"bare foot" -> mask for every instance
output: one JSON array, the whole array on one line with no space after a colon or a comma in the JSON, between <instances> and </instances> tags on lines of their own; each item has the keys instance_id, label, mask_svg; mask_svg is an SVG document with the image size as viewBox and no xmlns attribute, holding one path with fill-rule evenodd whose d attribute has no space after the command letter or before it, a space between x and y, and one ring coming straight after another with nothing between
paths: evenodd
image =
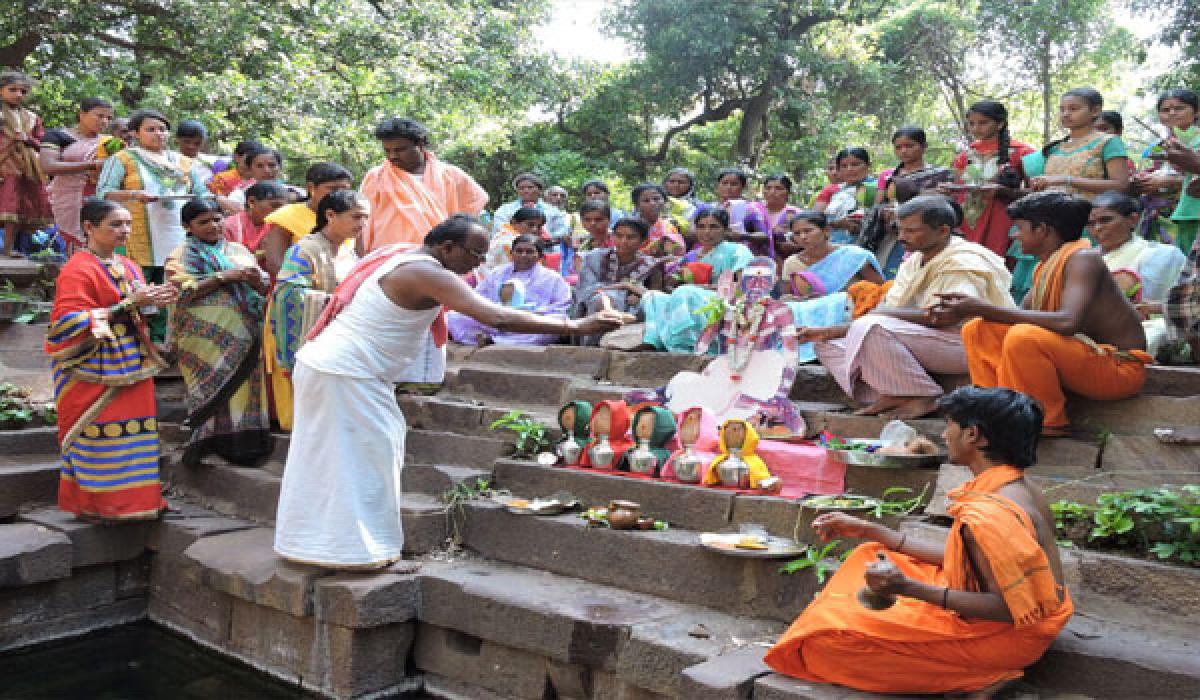
<instances>
[{"instance_id":1,"label":"bare foot","mask_svg":"<svg viewBox=\"0 0 1200 700\"><path fill-rule=\"evenodd\" d=\"M925 417L937 411L937 397L916 397L907 399L896 405L894 409L888 413L888 417L900 419L916 419Z\"/></svg>"},{"instance_id":2,"label":"bare foot","mask_svg":"<svg viewBox=\"0 0 1200 700\"><path fill-rule=\"evenodd\" d=\"M421 567L421 562L410 560L399 560L386 566L383 570L390 573L403 574L412 574L418 572Z\"/></svg>"},{"instance_id":3,"label":"bare foot","mask_svg":"<svg viewBox=\"0 0 1200 700\"><path fill-rule=\"evenodd\" d=\"M871 404L853 412L853 415L868 416L875 416L898 407L904 403L904 399L899 397L887 396L881 396L878 400Z\"/></svg>"}]
</instances>

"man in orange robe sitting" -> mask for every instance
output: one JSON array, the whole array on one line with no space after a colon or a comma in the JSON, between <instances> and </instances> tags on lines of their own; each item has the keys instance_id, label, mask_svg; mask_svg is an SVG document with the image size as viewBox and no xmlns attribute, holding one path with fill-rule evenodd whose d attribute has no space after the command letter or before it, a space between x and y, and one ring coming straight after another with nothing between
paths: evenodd
<instances>
[{"instance_id":1,"label":"man in orange robe sitting","mask_svg":"<svg viewBox=\"0 0 1200 700\"><path fill-rule=\"evenodd\" d=\"M949 493L954 522L944 544L922 541L882 525L837 512L819 516L812 525L821 538L864 538L872 541L857 547L821 592L766 655L765 662L780 673L811 681L839 684L865 691L883 693L976 693L975 697L989 697L1041 657L1073 613L1056 546L1053 517L1040 490L1024 479L1024 469L1033 464L1043 415L1040 406L1029 397L1007 389L964 387L940 399L939 407L949 422L944 434L951 462L968 466L976 478ZM895 600L889 607L869 608L859 598L864 586L872 593Z\"/></svg>"},{"instance_id":2,"label":"man in orange robe sitting","mask_svg":"<svg viewBox=\"0 0 1200 700\"><path fill-rule=\"evenodd\" d=\"M1151 358L1146 352L1146 340L1140 317L1107 269L1101 255L1082 234L1092 207L1087 200L1059 192L1032 193L1008 206L1008 213L1017 227L1022 250L1041 259L1033 274L1033 285L1021 309L1002 308L961 294L942 294L930 313L947 323L976 317L961 328L972 382L985 387L1003 386L1026 393L1041 401L1046 412L1042 436L1059 437L1070 435L1064 388L1091 400L1116 400L1134 396L1141 390Z\"/></svg>"},{"instance_id":3,"label":"man in orange robe sitting","mask_svg":"<svg viewBox=\"0 0 1200 700\"><path fill-rule=\"evenodd\" d=\"M381 142L387 161L367 172L359 190L370 202L371 215L360 243L360 253L369 252L391 243L411 243L415 249L421 245L427 233L436 225L457 212L478 216L488 201L488 194L472 177L458 167L438 160L428 148L429 132L423 125L410 119L392 118L383 121L375 130L375 136Z\"/></svg>"}]
</instances>

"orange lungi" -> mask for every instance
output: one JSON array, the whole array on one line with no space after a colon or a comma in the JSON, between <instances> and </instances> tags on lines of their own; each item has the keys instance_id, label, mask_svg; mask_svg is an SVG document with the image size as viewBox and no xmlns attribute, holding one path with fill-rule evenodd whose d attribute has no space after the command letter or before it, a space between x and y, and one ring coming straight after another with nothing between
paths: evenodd
<instances>
[{"instance_id":1,"label":"orange lungi","mask_svg":"<svg viewBox=\"0 0 1200 700\"><path fill-rule=\"evenodd\" d=\"M1112 346L1091 344L1032 324L1004 324L974 318L962 327L962 334L972 382L981 387L1007 387L1034 397L1042 403L1045 412L1044 429L1064 428L1069 426L1064 388L1086 398L1098 400L1118 400L1136 395L1145 383L1145 365L1153 361L1147 353L1137 350L1118 352Z\"/></svg>"},{"instance_id":2,"label":"orange lungi","mask_svg":"<svg viewBox=\"0 0 1200 700\"><path fill-rule=\"evenodd\" d=\"M765 656L765 662L777 672L810 681L834 683L870 692L910 694L972 692L998 682L1020 678L1024 668L1039 659L1074 612L1070 597L1056 585L1027 516L1016 505L992 492L1021 473L1012 467L995 467L950 493L956 524L947 540L944 569L891 551L887 555L910 578L957 590L979 590L966 564L960 531L961 524L968 524L983 554L991 564L1015 623L967 620L952 611L911 598L899 597L893 607L880 611L867 610L855 598L864 583L865 568L884 547L876 542L858 546L822 591Z\"/></svg>"}]
</instances>

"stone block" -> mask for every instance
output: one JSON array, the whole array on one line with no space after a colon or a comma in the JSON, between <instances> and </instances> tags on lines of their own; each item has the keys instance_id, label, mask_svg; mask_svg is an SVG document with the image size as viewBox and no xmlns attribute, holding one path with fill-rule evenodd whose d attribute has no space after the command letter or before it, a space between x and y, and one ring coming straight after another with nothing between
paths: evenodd
<instances>
[{"instance_id":1,"label":"stone block","mask_svg":"<svg viewBox=\"0 0 1200 700\"><path fill-rule=\"evenodd\" d=\"M564 397L553 405L557 406L570 400L586 401L593 404L602 401L609 400L622 401L625 397L634 387L603 382L577 382L568 388Z\"/></svg>"},{"instance_id":2,"label":"stone block","mask_svg":"<svg viewBox=\"0 0 1200 700\"><path fill-rule=\"evenodd\" d=\"M115 566L103 565L76 570L67 578L16 588L0 589L0 621L7 625L37 624L111 604L116 600L116 585Z\"/></svg>"},{"instance_id":3,"label":"stone block","mask_svg":"<svg viewBox=\"0 0 1200 700\"><path fill-rule=\"evenodd\" d=\"M393 573L342 573L317 580L314 589L314 608L316 618L321 621L349 628L361 628L374 627L413 620L417 617L420 598L420 582L416 575L405 575Z\"/></svg>"},{"instance_id":4,"label":"stone block","mask_svg":"<svg viewBox=\"0 0 1200 700\"><path fill-rule=\"evenodd\" d=\"M708 700L748 700L753 696L755 679L772 672L762 660L767 648L758 644L734 650L685 669L681 676L678 697L683 698L704 698Z\"/></svg>"},{"instance_id":5,"label":"stone block","mask_svg":"<svg viewBox=\"0 0 1200 700\"><path fill-rule=\"evenodd\" d=\"M169 515L154 523L148 534L147 548L156 553L176 555L182 553L198 539L248 529L255 527L254 523L240 519L221 516L211 511L195 508L197 512L191 517L173 517Z\"/></svg>"},{"instance_id":6,"label":"stone block","mask_svg":"<svg viewBox=\"0 0 1200 700\"><path fill-rule=\"evenodd\" d=\"M115 596L118 600L128 598L144 597L149 593L152 562L152 555L147 553L136 559L115 563Z\"/></svg>"},{"instance_id":7,"label":"stone block","mask_svg":"<svg viewBox=\"0 0 1200 700\"><path fill-rule=\"evenodd\" d=\"M593 673L593 696L594 700L671 700L670 696L666 696L637 686L622 680L616 673L604 672Z\"/></svg>"},{"instance_id":8,"label":"stone block","mask_svg":"<svg viewBox=\"0 0 1200 700\"><path fill-rule=\"evenodd\" d=\"M1037 463L1029 469L1029 473L1050 476L1064 476L1081 477L1093 475L1100 462L1101 447L1099 441L1092 439L1057 438L1039 440L1037 455Z\"/></svg>"},{"instance_id":9,"label":"stone block","mask_svg":"<svg viewBox=\"0 0 1200 700\"><path fill-rule=\"evenodd\" d=\"M403 552L406 556L413 557L423 555L443 547L449 535L445 505L437 501L433 497L416 494L402 496L400 513L404 537Z\"/></svg>"},{"instance_id":10,"label":"stone block","mask_svg":"<svg viewBox=\"0 0 1200 700\"><path fill-rule=\"evenodd\" d=\"M1193 397L1179 397L1157 396L1143 394L1133 398L1117 401L1094 401L1073 397L1068 403L1068 413L1074 427L1078 430L1098 436L1107 433L1122 435L1150 435L1155 427L1188 427L1200 424L1200 402Z\"/></svg>"},{"instance_id":11,"label":"stone block","mask_svg":"<svg viewBox=\"0 0 1200 700\"><path fill-rule=\"evenodd\" d=\"M677 374L684 371L700 373L713 358L706 355L677 354L673 353L624 352L616 351L611 354L607 376L612 383L634 386L655 387L664 386Z\"/></svg>"},{"instance_id":12,"label":"stone block","mask_svg":"<svg viewBox=\"0 0 1200 700\"><path fill-rule=\"evenodd\" d=\"M405 463L402 472L402 492L408 494L425 494L430 496L439 497L460 483L474 484L479 479L491 480L491 471L472 467L411 463Z\"/></svg>"},{"instance_id":13,"label":"stone block","mask_svg":"<svg viewBox=\"0 0 1200 700\"><path fill-rule=\"evenodd\" d=\"M42 504L55 502L59 477L59 466L57 458L41 455L28 455L24 464L0 464L0 518L10 518L18 513L20 508L29 504Z\"/></svg>"},{"instance_id":14,"label":"stone block","mask_svg":"<svg viewBox=\"0 0 1200 700\"><path fill-rule=\"evenodd\" d=\"M451 388L456 393L501 398L514 404L526 404L555 406L562 403L565 390L572 382L572 378L567 376L512 371L508 369L468 366L460 368L455 383ZM530 367L535 371L541 370L541 367Z\"/></svg>"},{"instance_id":15,"label":"stone block","mask_svg":"<svg viewBox=\"0 0 1200 700\"><path fill-rule=\"evenodd\" d=\"M1157 395L1183 397L1190 397L1200 396L1200 371L1196 367L1151 365L1147 367L1146 380L1141 392L1144 395Z\"/></svg>"},{"instance_id":16,"label":"stone block","mask_svg":"<svg viewBox=\"0 0 1200 700\"><path fill-rule=\"evenodd\" d=\"M352 629L330 624L317 623L317 645L312 651L312 662L319 672L327 672L324 688L337 698L356 698L405 690L413 686L413 679L406 676L408 657L414 641L416 622L405 622L364 629Z\"/></svg>"},{"instance_id":17,"label":"stone block","mask_svg":"<svg viewBox=\"0 0 1200 700\"><path fill-rule=\"evenodd\" d=\"M316 580L326 573L324 569L290 562L278 556L273 549L274 531L266 528L255 528L199 539L184 551L183 556L197 563L202 568L202 580L207 586L245 601L273 608L298 617L313 614L313 588Z\"/></svg>"},{"instance_id":18,"label":"stone block","mask_svg":"<svg viewBox=\"0 0 1200 700\"><path fill-rule=\"evenodd\" d=\"M201 567L193 561L179 555L160 553L155 555L152 563L150 597L148 612L151 619L191 637L223 649L230 637L233 597L212 589L203 584Z\"/></svg>"},{"instance_id":19,"label":"stone block","mask_svg":"<svg viewBox=\"0 0 1200 700\"><path fill-rule=\"evenodd\" d=\"M774 641L784 630L784 623L730 616L699 608L693 608L669 619L644 622L633 627L628 640L620 649L616 671L618 678L633 685L670 697L687 697L680 691L683 670L719 656L725 650L756 642ZM703 627L709 636L701 638L691 634L698 627Z\"/></svg>"},{"instance_id":20,"label":"stone block","mask_svg":"<svg viewBox=\"0 0 1200 700\"><path fill-rule=\"evenodd\" d=\"M478 403L436 396L399 395L397 399L410 429L449 431L462 434L478 434L487 429L482 424L481 414L483 409Z\"/></svg>"},{"instance_id":21,"label":"stone block","mask_svg":"<svg viewBox=\"0 0 1200 700\"><path fill-rule=\"evenodd\" d=\"M896 494L915 497L925 489L926 497L933 492L938 474L937 469L927 468L882 468L858 465L847 465L845 476L845 491L876 497L882 497L884 492L891 488L906 488L912 491L907 494Z\"/></svg>"},{"instance_id":22,"label":"stone block","mask_svg":"<svg viewBox=\"0 0 1200 700\"><path fill-rule=\"evenodd\" d=\"M796 500L774 496L739 494L734 497L733 505L732 522L727 530L746 524L762 525L772 535L791 538L801 524L802 508Z\"/></svg>"},{"instance_id":23,"label":"stone block","mask_svg":"<svg viewBox=\"0 0 1200 700\"><path fill-rule=\"evenodd\" d=\"M826 430L841 437L860 438L878 438L883 428L891 419L877 416L858 416L851 413L822 411L802 410L801 412L806 422L809 435L815 435ZM921 434L939 443L946 424L943 419L925 419L904 421Z\"/></svg>"},{"instance_id":24,"label":"stone block","mask_svg":"<svg viewBox=\"0 0 1200 700\"><path fill-rule=\"evenodd\" d=\"M19 649L60 639L79 636L87 633L133 622L146 616L147 604L145 598L130 598L56 615L52 618L31 623L11 622L7 621L0 628L0 652Z\"/></svg>"},{"instance_id":25,"label":"stone block","mask_svg":"<svg viewBox=\"0 0 1200 700\"><path fill-rule=\"evenodd\" d=\"M593 681L591 668L577 664L567 664L550 660L545 660L548 683L554 692L554 696L566 700L582 700L591 697Z\"/></svg>"},{"instance_id":26,"label":"stone block","mask_svg":"<svg viewBox=\"0 0 1200 700\"><path fill-rule=\"evenodd\" d=\"M41 455L55 453L59 451L57 426L27 428L18 430L6 430L0 431L0 455L16 455L20 454Z\"/></svg>"},{"instance_id":27,"label":"stone block","mask_svg":"<svg viewBox=\"0 0 1200 700\"><path fill-rule=\"evenodd\" d=\"M839 686L815 683L792 678L775 673L771 673L757 679L754 684L753 699L758 700L879 700L886 698L899 697L863 692Z\"/></svg>"},{"instance_id":28,"label":"stone block","mask_svg":"<svg viewBox=\"0 0 1200 700\"><path fill-rule=\"evenodd\" d=\"M418 629L415 651L415 661L418 669L444 677L484 688L505 697L539 700L545 696L547 681L546 658L533 653L505 646L454 630L423 623Z\"/></svg>"},{"instance_id":29,"label":"stone block","mask_svg":"<svg viewBox=\"0 0 1200 700\"><path fill-rule=\"evenodd\" d=\"M532 570L492 563L469 561L441 567L426 565L419 574L422 584L421 621L483 639L497 642L563 663L610 669L614 667L617 650L632 624L672 613L675 609L637 594Z\"/></svg>"},{"instance_id":30,"label":"stone block","mask_svg":"<svg viewBox=\"0 0 1200 700\"><path fill-rule=\"evenodd\" d=\"M49 357L43 350L48 324L44 323L16 323L0 322L0 366L14 370L35 371L39 370L49 375L50 365ZM11 381L8 377L0 376L5 381ZM0 279L5 275L0 270ZM23 386L20 382L15 382Z\"/></svg>"},{"instance_id":31,"label":"stone block","mask_svg":"<svg viewBox=\"0 0 1200 700\"><path fill-rule=\"evenodd\" d=\"M577 497L587 506L606 506L613 498L638 502L645 513L684 528L702 530L718 530L727 527L733 505L734 493L662 481L638 479L611 473L543 466L534 462L503 459L494 464L494 474L497 485L523 497L541 497L565 490Z\"/></svg>"},{"instance_id":32,"label":"stone block","mask_svg":"<svg viewBox=\"0 0 1200 700\"><path fill-rule=\"evenodd\" d=\"M70 575L72 559L72 546L70 540L62 533L34 524L0 525L0 588L23 586L64 578Z\"/></svg>"},{"instance_id":33,"label":"stone block","mask_svg":"<svg viewBox=\"0 0 1200 700\"><path fill-rule=\"evenodd\" d=\"M794 380L789 396L796 401L829 403L844 405L850 401L849 397L844 393L833 378L825 368L818 364L807 364L798 366L795 382Z\"/></svg>"},{"instance_id":34,"label":"stone block","mask_svg":"<svg viewBox=\"0 0 1200 700\"><path fill-rule=\"evenodd\" d=\"M1074 551L1078 562L1082 588L1088 592L1119 600L1143 610L1150 609L1167 613L1178 622L1194 625L1200 622L1200 569L1081 549Z\"/></svg>"},{"instance_id":35,"label":"stone block","mask_svg":"<svg viewBox=\"0 0 1200 700\"><path fill-rule=\"evenodd\" d=\"M511 700L511 698L496 693L483 687L430 673L423 675L423 685L424 697L431 697L443 700Z\"/></svg>"},{"instance_id":36,"label":"stone block","mask_svg":"<svg viewBox=\"0 0 1200 700\"><path fill-rule=\"evenodd\" d=\"M63 533L70 539L73 549L72 568L79 568L132 559L140 556L146 549L147 532L152 525L148 522L132 522L113 525L97 525L76 520L72 514L51 507L25 513L19 516L20 521L32 523Z\"/></svg>"},{"instance_id":37,"label":"stone block","mask_svg":"<svg viewBox=\"0 0 1200 700\"><path fill-rule=\"evenodd\" d=\"M316 621L310 617L294 616L285 612L234 597L232 601L231 625L227 648L233 653L242 656L279 677L303 679L307 685L321 688L328 677L329 656L325 654L320 664L327 670L323 673L313 665L313 656L316 645Z\"/></svg>"},{"instance_id":38,"label":"stone block","mask_svg":"<svg viewBox=\"0 0 1200 700\"><path fill-rule=\"evenodd\" d=\"M1100 462L1104 471L1122 471L1145 472L1145 479L1139 479L1142 488L1163 484L1195 483L1200 480L1200 446L1184 446L1163 444L1151 435L1118 435L1111 435L1105 445ZM1191 399L1199 404L1200 400Z\"/></svg>"},{"instance_id":39,"label":"stone block","mask_svg":"<svg viewBox=\"0 0 1200 700\"><path fill-rule=\"evenodd\" d=\"M465 466L489 470L494 460L503 456L511 450L505 436L488 437L461 435L452 432L409 430L406 440L406 460L430 464Z\"/></svg>"},{"instance_id":40,"label":"stone block","mask_svg":"<svg viewBox=\"0 0 1200 700\"><path fill-rule=\"evenodd\" d=\"M786 577L778 575L779 562L732 558L702 549L695 532L671 529L665 532L621 531L587 527L576 514L533 519L513 516L494 504L469 504L465 546L489 558L681 602L709 606L732 614L791 621L811 598L815 585L810 574Z\"/></svg>"},{"instance_id":41,"label":"stone block","mask_svg":"<svg viewBox=\"0 0 1200 700\"><path fill-rule=\"evenodd\" d=\"M192 467L182 465L176 460L166 460L162 471L164 481L176 491L193 498L220 514L262 522L273 522L277 509L281 478L263 469L235 467L216 463Z\"/></svg>"}]
</instances>

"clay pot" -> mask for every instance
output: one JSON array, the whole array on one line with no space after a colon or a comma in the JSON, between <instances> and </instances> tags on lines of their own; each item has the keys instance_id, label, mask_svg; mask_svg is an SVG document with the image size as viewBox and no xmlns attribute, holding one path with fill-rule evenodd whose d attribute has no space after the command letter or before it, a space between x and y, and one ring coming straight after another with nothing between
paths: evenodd
<instances>
[{"instance_id":1,"label":"clay pot","mask_svg":"<svg viewBox=\"0 0 1200 700\"><path fill-rule=\"evenodd\" d=\"M607 517L610 528L617 530L625 530L635 528L641 513L640 504L634 502L619 500L615 500L609 503Z\"/></svg>"}]
</instances>

